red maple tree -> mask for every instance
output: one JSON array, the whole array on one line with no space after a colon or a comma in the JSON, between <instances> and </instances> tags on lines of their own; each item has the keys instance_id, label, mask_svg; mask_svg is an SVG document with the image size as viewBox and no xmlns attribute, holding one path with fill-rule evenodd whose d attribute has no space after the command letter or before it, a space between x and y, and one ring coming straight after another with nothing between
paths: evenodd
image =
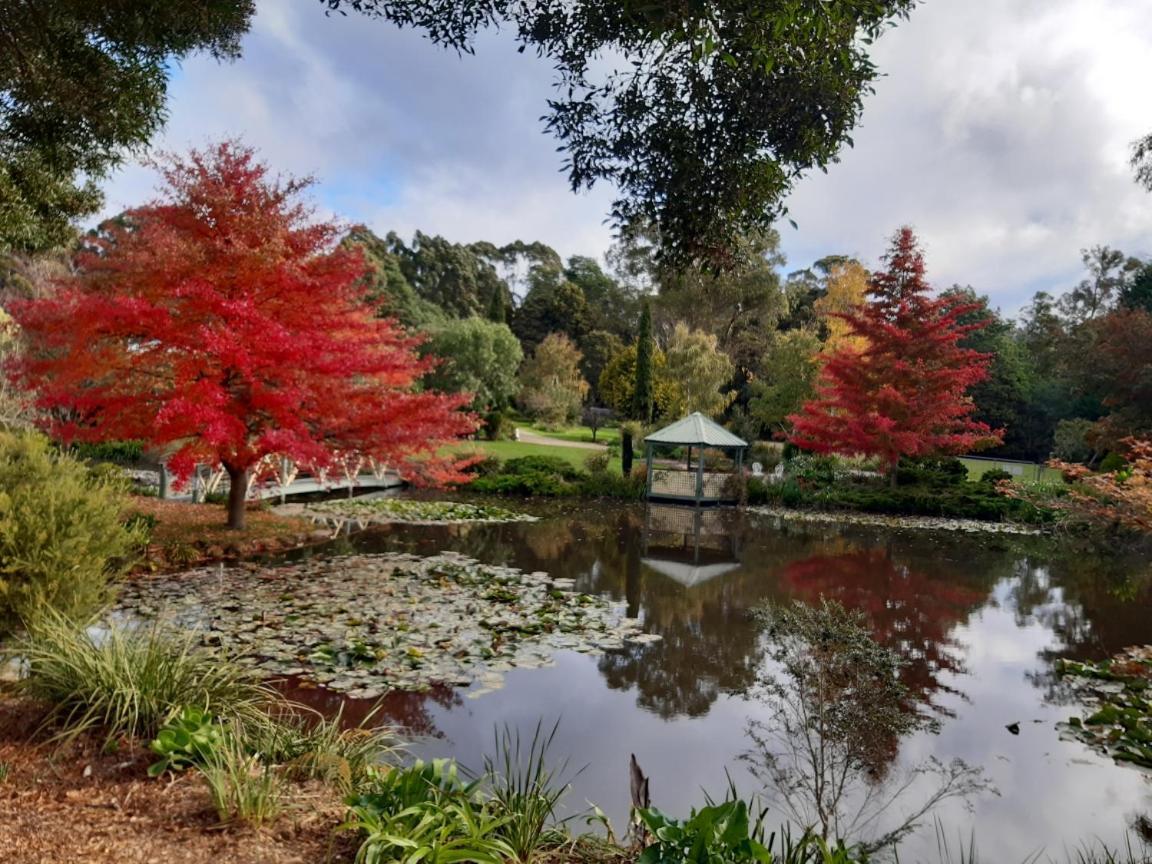
<instances>
[{"instance_id":1,"label":"red maple tree","mask_svg":"<svg viewBox=\"0 0 1152 864\"><path fill-rule=\"evenodd\" d=\"M869 288L870 302L849 313L838 315L863 347L847 346L832 353L823 364L815 398L806 403L800 413L789 418L794 424L792 441L802 448L821 453L879 456L894 479L894 469L902 456L932 456L954 454L998 441L1002 433L971 418L974 406L966 390L986 377L991 356L959 345L965 335L986 325L986 321L963 325L958 319L980 307L950 298L930 298L923 257L912 229L905 227L898 231L884 260L886 269L873 275Z\"/></svg>"},{"instance_id":2,"label":"red maple tree","mask_svg":"<svg viewBox=\"0 0 1152 864\"><path fill-rule=\"evenodd\" d=\"M366 268L358 252L337 246L338 224L316 219L301 195L311 180L273 178L251 149L230 141L183 158L167 156L160 165L164 183L160 199L104 224L76 258L76 275L60 282L49 298L16 304L11 310L28 341L28 350L10 371L19 382L32 386L54 434L63 440L137 439L169 452L168 465L179 480L187 480L198 462L222 466L230 478L229 527L243 528L246 495L254 467L268 454L279 454L323 470L352 453L398 466L430 483L459 479L460 464L434 456L442 442L474 430L474 418L460 410L470 397L417 391L416 386L430 364L416 354L417 343L395 321L379 319L357 285Z\"/></svg>"}]
</instances>

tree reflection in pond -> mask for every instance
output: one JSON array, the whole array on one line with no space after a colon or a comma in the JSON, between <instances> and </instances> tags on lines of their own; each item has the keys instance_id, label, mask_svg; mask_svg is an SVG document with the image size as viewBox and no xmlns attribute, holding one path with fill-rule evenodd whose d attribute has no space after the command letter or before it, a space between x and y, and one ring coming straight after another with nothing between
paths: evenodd
<instances>
[{"instance_id":1,"label":"tree reflection in pond","mask_svg":"<svg viewBox=\"0 0 1152 864\"><path fill-rule=\"evenodd\" d=\"M819 555L786 565L781 578L794 597L810 603L831 599L864 615L874 640L898 653L903 662L898 672L907 689L910 708L915 702L945 712L933 699L938 692L957 693L943 678L964 674L964 649L952 635L957 625L966 621L969 615L986 601L989 588L972 584L971 577L961 578L943 571L930 576L901 561L895 560L889 548L868 548L833 556Z\"/></svg>"},{"instance_id":2,"label":"tree reflection in pond","mask_svg":"<svg viewBox=\"0 0 1152 864\"><path fill-rule=\"evenodd\" d=\"M946 765L932 758L896 772L892 766L902 737L935 722L910 708L910 693L898 674L905 663L897 652L873 640L866 617L833 601L822 600L816 606L797 603L766 606L756 612L765 632L769 662L759 676L752 694L767 706L767 719L748 720L750 748L742 757L767 794L796 824L809 827L830 843L840 839L870 855L894 846L942 801L969 798L992 789L982 770L955 759Z\"/></svg>"}]
</instances>

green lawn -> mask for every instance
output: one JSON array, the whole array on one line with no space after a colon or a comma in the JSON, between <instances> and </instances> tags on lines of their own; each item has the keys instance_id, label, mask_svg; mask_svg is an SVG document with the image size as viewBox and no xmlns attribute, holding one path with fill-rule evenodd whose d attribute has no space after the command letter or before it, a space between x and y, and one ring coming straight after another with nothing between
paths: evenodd
<instances>
[{"instance_id":1,"label":"green lawn","mask_svg":"<svg viewBox=\"0 0 1152 864\"><path fill-rule=\"evenodd\" d=\"M513 441L470 441L452 448L456 452L463 453L480 452L505 460L527 456L552 456L567 460L575 466L583 469L588 456L596 455L594 451L577 448L526 443ZM611 470L620 470L619 458L613 458L610 463Z\"/></svg>"},{"instance_id":2,"label":"green lawn","mask_svg":"<svg viewBox=\"0 0 1152 864\"><path fill-rule=\"evenodd\" d=\"M1014 480L1033 482L1039 480L1045 482L1058 482L1062 479L1060 473L1044 465L1029 463L1007 462L979 459L970 459L961 457L960 461L968 468L970 480L977 481L986 471L996 468L1011 471ZM1009 469L1019 467L1023 472L1017 475Z\"/></svg>"},{"instance_id":3,"label":"green lawn","mask_svg":"<svg viewBox=\"0 0 1152 864\"><path fill-rule=\"evenodd\" d=\"M593 441L591 428L581 426L572 426L557 431L547 430L541 427L527 423L517 424L521 428L536 434L562 440L575 442L603 444L620 439L620 427L602 427L596 431L596 441Z\"/></svg>"}]
</instances>

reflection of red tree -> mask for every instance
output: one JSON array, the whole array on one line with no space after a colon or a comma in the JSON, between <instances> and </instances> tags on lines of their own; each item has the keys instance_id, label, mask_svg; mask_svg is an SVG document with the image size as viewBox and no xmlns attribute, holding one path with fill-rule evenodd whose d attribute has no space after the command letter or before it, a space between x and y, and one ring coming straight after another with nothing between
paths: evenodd
<instances>
[{"instance_id":1,"label":"reflection of red tree","mask_svg":"<svg viewBox=\"0 0 1152 864\"><path fill-rule=\"evenodd\" d=\"M883 548L832 556L817 556L787 565L782 576L782 583L794 596L806 602L813 602L821 598L837 601L847 608L860 611L867 617L874 639L897 652L908 662L901 672L902 681L917 700L933 707L933 695L938 692L955 692L940 680L941 672L963 674L965 670L961 646L951 635L953 628L964 620L985 600L986 594L945 578L932 578L893 561Z\"/></svg>"},{"instance_id":2,"label":"reflection of red tree","mask_svg":"<svg viewBox=\"0 0 1152 864\"><path fill-rule=\"evenodd\" d=\"M394 726L409 734L427 737L442 737L441 733L436 727L430 711L430 702L448 709L463 704L458 693L452 686L436 684L423 691L405 691L395 690L378 699L351 699L341 693L312 685L299 679L290 678L274 682L276 686L289 700L315 710L325 717L334 717L342 708L341 721L346 728L356 727L370 720L370 726Z\"/></svg>"}]
</instances>

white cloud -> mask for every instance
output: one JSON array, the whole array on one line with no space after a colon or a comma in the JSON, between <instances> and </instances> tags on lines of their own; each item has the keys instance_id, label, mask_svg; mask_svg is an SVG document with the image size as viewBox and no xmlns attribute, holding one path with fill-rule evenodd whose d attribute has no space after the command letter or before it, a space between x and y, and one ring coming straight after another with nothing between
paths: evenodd
<instances>
[{"instance_id":1,"label":"white cloud","mask_svg":"<svg viewBox=\"0 0 1152 864\"><path fill-rule=\"evenodd\" d=\"M930 275L937 284L970 283L1008 310L1017 309L1038 288L1061 290L1078 279L1080 247L1106 242L1134 254L1152 254L1152 198L1133 183L1126 159L1129 142L1152 129L1152 105L1144 93L1152 74L1152 21L1141 0L968 0L962 3L928 2L879 42L874 57L886 75L867 102L855 149L846 151L842 163L803 180L789 203L800 230L781 230L793 267L830 252L849 252L874 264L894 228L908 222L919 229L928 251ZM604 221L613 192L604 186L579 196L570 193L553 140L543 134L541 121L554 74L545 62L517 53L507 37L491 33L479 39L476 56L457 57L410 33L358 16L325 16L319 4L265 0L235 65L193 57L172 84L171 120L159 147L177 149L240 134L280 170L318 175L321 204L346 219L408 234L417 228L459 240L544 240L565 254L601 254L611 238ZM129 167L108 184L109 212L145 199L153 184L148 171Z\"/></svg>"}]
</instances>

